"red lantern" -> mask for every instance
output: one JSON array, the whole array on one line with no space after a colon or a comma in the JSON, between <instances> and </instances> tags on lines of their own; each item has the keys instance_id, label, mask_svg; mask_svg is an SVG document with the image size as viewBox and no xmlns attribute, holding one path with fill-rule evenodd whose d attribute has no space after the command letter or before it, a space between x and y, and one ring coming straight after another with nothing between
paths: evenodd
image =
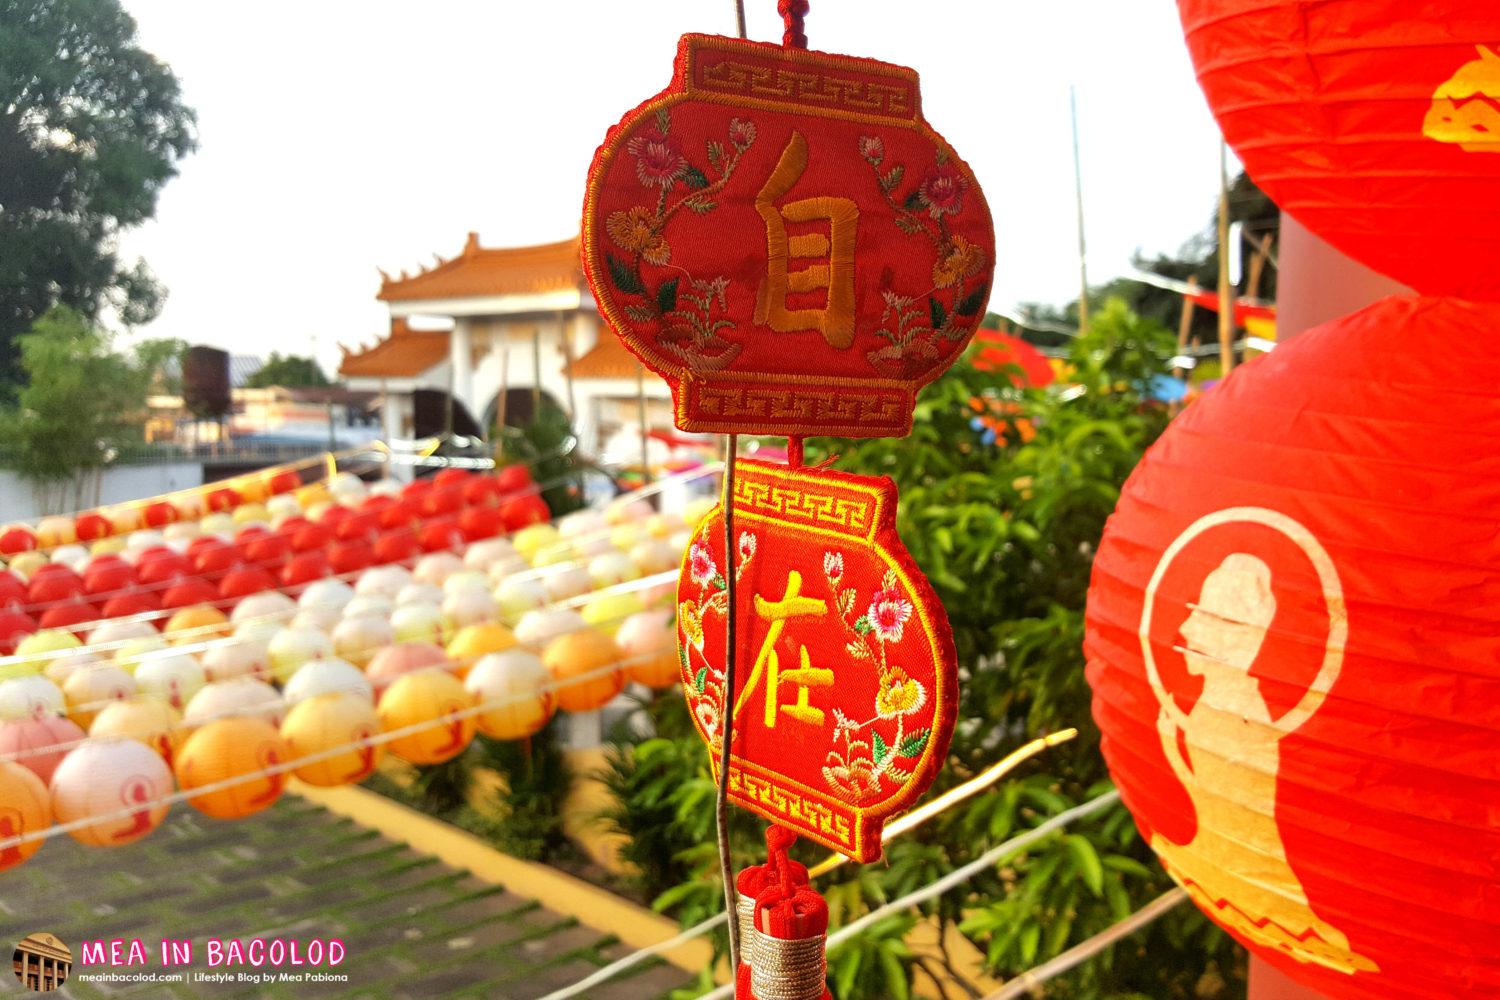
<instances>
[{"instance_id":1,"label":"red lantern","mask_svg":"<svg viewBox=\"0 0 1500 1000\"><path fill-rule=\"evenodd\" d=\"M475 541L497 536L504 532L505 526L503 514L496 507L476 506L465 509L459 518L459 526L468 541Z\"/></svg>"},{"instance_id":2,"label":"red lantern","mask_svg":"<svg viewBox=\"0 0 1500 1000\"><path fill-rule=\"evenodd\" d=\"M744 431L769 434L874 436L907 434L917 391L956 359L984 314L994 257L994 238L986 201L970 170L924 120L916 72L876 61L714 36L685 35L669 88L631 112L607 134L589 173L582 228L582 260L600 310L631 351L672 385L677 427L691 431Z\"/></svg>"},{"instance_id":3,"label":"red lantern","mask_svg":"<svg viewBox=\"0 0 1500 1000\"><path fill-rule=\"evenodd\" d=\"M539 496L533 493L520 495L502 502L500 509L506 530L510 532L518 531L530 525L547 523L552 515L545 501Z\"/></svg>"},{"instance_id":4,"label":"red lantern","mask_svg":"<svg viewBox=\"0 0 1500 1000\"><path fill-rule=\"evenodd\" d=\"M143 586L154 587L174 584L192 575L192 568L187 559L170 550L164 550L159 552L154 552L148 557L144 554L137 563L136 570L137 579Z\"/></svg>"},{"instance_id":5,"label":"red lantern","mask_svg":"<svg viewBox=\"0 0 1500 1000\"><path fill-rule=\"evenodd\" d=\"M245 559L250 565L270 570L277 568L292 552L292 541L282 533L267 533L253 538L244 545L243 552Z\"/></svg>"},{"instance_id":6,"label":"red lantern","mask_svg":"<svg viewBox=\"0 0 1500 1000\"><path fill-rule=\"evenodd\" d=\"M329 562L321 551L300 553L288 561L281 571L280 578L282 586L291 594L298 594L303 586L316 580L328 576L330 572Z\"/></svg>"},{"instance_id":7,"label":"red lantern","mask_svg":"<svg viewBox=\"0 0 1500 1000\"><path fill-rule=\"evenodd\" d=\"M28 585L28 596L31 603L42 605L65 601L82 596L87 592L85 582L72 570L60 564L48 564L33 575Z\"/></svg>"},{"instance_id":8,"label":"red lantern","mask_svg":"<svg viewBox=\"0 0 1500 1000\"><path fill-rule=\"evenodd\" d=\"M392 530L404 528L413 528L420 520L412 503L404 500L392 503L379 509L379 524L383 530Z\"/></svg>"},{"instance_id":9,"label":"red lantern","mask_svg":"<svg viewBox=\"0 0 1500 1000\"><path fill-rule=\"evenodd\" d=\"M1424 293L1495 301L1500 294L1500 139L1500 6L1474 0L1434 0L1420 5L1394 0L1181 0L1178 4L1198 78L1225 135L1258 185L1299 221L1350 256Z\"/></svg>"},{"instance_id":10,"label":"red lantern","mask_svg":"<svg viewBox=\"0 0 1500 1000\"><path fill-rule=\"evenodd\" d=\"M335 539L334 531L329 527L323 524L310 524L297 530L291 537L291 548L294 553L306 553L327 548Z\"/></svg>"},{"instance_id":11,"label":"red lantern","mask_svg":"<svg viewBox=\"0 0 1500 1000\"><path fill-rule=\"evenodd\" d=\"M331 571L336 574L341 575L357 572L374 565L376 558L375 551L369 543L364 541L345 541L336 544L330 548L328 558Z\"/></svg>"},{"instance_id":12,"label":"red lantern","mask_svg":"<svg viewBox=\"0 0 1500 1000\"><path fill-rule=\"evenodd\" d=\"M75 532L77 539L81 542L92 541L107 537L112 534L113 529L108 519L97 512L89 512L79 515L75 520Z\"/></svg>"},{"instance_id":13,"label":"red lantern","mask_svg":"<svg viewBox=\"0 0 1500 1000\"><path fill-rule=\"evenodd\" d=\"M403 500L415 502L420 500L420 498L433 489L435 485L431 479L416 479L402 487L400 495Z\"/></svg>"},{"instance_id":14,"label":"red lantern","mask_svg":"<svg viewBox=\"0 0 1500 1000\"><path fill-rule=\"evenodd\" d=\"M143 517L147 526L151 528L158 528L176 522L179 518L179 513L173 505L165 501L157 501L147 504L143 509Z\"/></svg>"},{"instance_id":15,"label":"red lantern","mask_svg":"<svg viewBox=\"0 0 1500 1000\"><path fill-rule=\"evenodd\" d=\"M207 496L207 507L212 512L230 512L243 502L240 493L231 487L220 487L209 492Z\"/></svg>"},{"instance_id":16,"label":"red lantern","mask_svg":"<svg viewBox=\"0 0 1500 1000\"><path fill-rule=\"evenodd\" d=\"M219 597L226 600L237 600L263 591L275 589L275 579L262 568L234 570L226 574L220 582L219 589Z\"/></svg>"},{"instance_id":17,"label":"red lantern","mask_svg":"<svg viewBox=\"0 0 1500 1000\"><path fill-rule=\"evenodd\" d=\"M358 509L364 512L377 513L399 502L390 496L383 494L370 494L359 502Z\"/></svg>"},{"instance_id":18,"label":"red lantern","mask_svg":"<svg viewBox=\"0 0 1500 1000\"><path fill-rule=\"evenodd\" d=\"M334 529L335 537L342 541L360 540L369 541L379 536L380 522L378 513L363 511L343 518Z\"/></svg>"},{"instance_id":19,"label":"red lantern","mask_svg":"<svg viewBox=\"0 0 1500 1000\"><path fill-rule=\"evenodd\" d=\"M220 596L216 587L202 579L188 579L166 589L161 598L164 609L181 609L203 604L215 604Z\"/></svg>"},{"instance_id":20,"label":"red lantern","mask_svg":"<svg viewBox=\"0 0 1500 1000\"><path fill-rule=\"evenodd\" d=\"M497 480L494 476L476 475L465 483L462 488L462 494L465 504L471 507L494 507L498 505L501 489Z\"/></svg>"},{"instance_id":21,"label":"red lantern","mask_svg":"<svg viewBox=\"0 0 1500 1000\"><path fill-rule=\"evenodd\" d=\"M331 530L336 530L340 523L356 513L348 507L338 504L333 504L323 511L317 523Z\"/></svg>"},{"instance_id":22,"label":"red lantern","mask_svg":"<svg viewBox=\"0 0 1500 1000\"><path fill-rule=\"evenodd\" d=\"M98 621L103 617L98 609L91 605L80 601L54 605L41 613L37 623L43 629L70 629L82 639L86 630L80 630L77 626Z\"/></svg>"},{"instance_id":23,"label":"red lantern","mask_svg":"<svg viewBox=\"0 0 1500 1000\"><path fill-rule=\"evenodd\" d=\"M455 486L444 486L440 485L420 496L418 503L423 516L433 518L457 513L463 506L462 490Z\"/></svg>"},{"instance_id":24,"label":"red lantern","mask_svg":"<svg viewBox=\"0 0 1500 1000\"><path fill-rule=\"evenodd\" d=\"M271 475L268 484L270 494L277 495L293 492L302 486L302 478L297 472L289 470L282 470Z\"/></svg>"},{"instance_id":25,"label":"red lantern","mask_svg":"<svg viewBox=\"0 0 1500 1000\"><path fill-rule=\"evenodd\" d=\"M16 645L23 639L37 630L38 626L31 617L18 610L0 610L0 655L10 656L14 653Z\"/></svg>"},{"instance_id":26,"label":"red lantern","mask_svg":"<svg viewBox=\"0 0 1500 1000\"><path fill-rule=\"evenodd\" d=\"M34 551L37 547L37 539L35 534L31 529L21 526L13 526L0 533L0 555L9 556L23 552Z\"/></svg>"},{"instance_id":27,"label":"red lantern","mask_svg":"<svg viewBox=\"0 0 1500 1000\"><path fill-rule=\"evenodd\" d=\"M434 484L438 489L461 488L471 477L471 473L466 469L450 467L442 469L433 477Z\"/></svg>"},{"instance_id":28,"label":"red lantern","mask_svg":"<svg viewBox=\"0 0 1500 1000\"><path fill-rule=\"evenodd\" d=\"M162 611L160 599L153 592L127 591L116 595L106 600L102 607L100 617L109 619Z\"/></svg>"},{"instance_id":29,"label":"red lantern","mask_svg":"<svg viewBox=\"0 0 1500 1000\"><path fill-rule=\"evenodd\" d=\"M403 562L413 558L420 552L415 534L408 530L398 530L381 536L376 542L374 548L374 556L377 563L386 563Z\"/></svg>"},{"instance_id":30,"label":"red lantern","mask_svg":"<svg viewBox=\"0 0 1500 1000\"><path fill-rule=\"evenodd\" d=\"M1087 613L1086 652L1105 758L1142 832L1202 909L1260 956L1304 984L1340 999L1500 996L1500 829L1493 812L1500 795L1500 669L1493 609L1499 606L1500 414L1493 397L1500 364L1487 335L1500 324L1500 306L1400 296L1308 332L1244 366L1177 419L1131 475L1097 553Z\"/></svg>"},{"instance_id":31,"label":"red lantern","mask_svg":"<svg viewBox=\"0 0 1500 1000\"><path fill-rule=\"evenodd\" d=\"M464 546L466 540L463 532L460 528L456 517L446 516L433 521L424 527L419 534L419 544L424 552L459 550Z\"/></svg>"},{"instance_id":32,"label":"red lantern","mask_svg":"<svg viewBox=\"0 0 1500 1000\"><path fill-rule=\"evenodd\" d=\"M200 546L194 547L201 539L196 539L189 547L189 556L193 572L206 578L217 579L230 570L242 564L243 560L240 550L231 543L210 537Z\"/></svg>"},{"instance_id":33,"label":"red lantern","mask_svg":"<svg viewBox=\"0 0 1500 1000\"><path fill-rule=\"evenodd\" d=\"M0 609L19 609L25 607L28 602L27 584L17 575L8 571L0 571Z\"/></svg>"},{"instance_id":34,"label":"red lantern","mask_svg":"<svg viewBox=\"0 0 1500 1000\"><path fill-rule=\"evenodd\" d=\"M498 468L495 473L495 481L501 494L506 495L518 493L530 487L534 482L528 466L521 464L513 464Z\"/></svg>"}]
</instances>

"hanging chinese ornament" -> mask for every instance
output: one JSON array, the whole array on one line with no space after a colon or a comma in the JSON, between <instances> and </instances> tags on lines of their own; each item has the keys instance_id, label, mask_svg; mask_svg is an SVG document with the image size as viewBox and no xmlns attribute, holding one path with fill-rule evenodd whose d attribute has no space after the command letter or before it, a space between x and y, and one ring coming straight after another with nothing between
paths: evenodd
<instances>
[{"instance_id":1,"label":"hanging chinese ornament","mask_svg":"<svg viewBox=\"0 0 1500 1000\"><path fill-rule=\"evenodd\" d=\"M1453 295L1485 301L1500 301L1500 4L1487 0L1225 0L1177 0L1197 76L1226 138L1253 179L1286 211L1348 255L1428 295Z\"/></svg>"},{"instance_id":2,"label":"hanging chinese ornament","mask_svg":"<svg viewBox=\"0 0 1500 1000\"><path fill-rule=\"evenodd\" d=\"M1486 335L1500 324L1500 305L1398 296L1301 335L1247 365L1179 417L1147 454L1125 487L1096 557L1087 610L1085 648L1102 748L1126 804L1167 869L1207 914L1265 960L1328 996L1358 1000L1500 996L1500 740L1500 651L1495 624L1500 595L1500 413L1493 394L1500 368Z\"/></svg>"},{"instance_id":3,"label":"hanging chinese ornament","mask_svg":"<svg viewBox=\"0 0 1500 1000\"><path fill-rule=\"evenodd\" d=\"M791 436L792 466L743 461L729 482L734 539L728 552L723 505L699 524L683 564L678 587L678 651L687 699L716 771L729 717L728 798L771 821L768 864L741 873L739 997L825 996L821 967L828 909L785 854L800 834L864 863L880 858L882 824L925 791L945 758L956 714L956 660L946 614L896 536L893 482L800 466L800 439L807 435L898 436L910 432L916 391L958 359L984 313L993 269L994 241L987 205L971 171L923 119L916 73L887 63L805 50L795 3L781 3L789 27L785 46L701 35L682 37L671 85L611 128L589 174L583 221L583 263L600 309L630 350L670 383L680 430Z\"/></svg>"}]
</instances>

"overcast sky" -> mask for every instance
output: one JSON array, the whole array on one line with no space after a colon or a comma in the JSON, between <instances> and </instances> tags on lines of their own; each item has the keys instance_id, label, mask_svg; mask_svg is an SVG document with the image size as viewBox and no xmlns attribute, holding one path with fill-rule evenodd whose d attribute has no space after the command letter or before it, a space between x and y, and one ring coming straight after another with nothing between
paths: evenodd
<instances>
[{"instance_id":1,"label":"overcast sky","mask_svg":"<svg viewBox=\"0 0 1500 1000\"><path fill-rule=\"evenodd\" d=\"M173 337L247 353L316 353L330 372L338 363L337 341L353 347L388 330L376 268L394 273L458 253L470 229L489 247L563 240L577 232L587 165L608 126L668 83L678 35L687 32L735 33L732 0L551 0L544 4L508 0L271 0L233 5L189 0L124 0L144 47L172 66L199 117L200 147L166 188L154 222L127 236L125 251L144 256L171 292L163 313L139 335ZM1172 251L1208 223L1218 194L1218 133L1192 75L1174 5L1167 0L814 0L806 25L811 47L901 63L920 72L925 116L973 167L992 208L999 247L993 305L1070 300L1079 288L1068 86L1077 86L1091 283L1102 282L1128 266L1132 251ZM751 39L780 40L775 0L746 0Z\"/></svg>"}]
</instances>

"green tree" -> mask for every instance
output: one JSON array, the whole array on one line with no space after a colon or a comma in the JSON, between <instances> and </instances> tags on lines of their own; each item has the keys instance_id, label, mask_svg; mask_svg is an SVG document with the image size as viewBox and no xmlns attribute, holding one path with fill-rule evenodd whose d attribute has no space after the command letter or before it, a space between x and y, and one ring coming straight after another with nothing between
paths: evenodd
<instances>
[{"instance_id":1,"label":"green tree","mask_svg":"<svg viewBox=\"0 0 1500 1000\"><path fill-rule=\"evenodd\" d=\"M111 350L111 335L74 310L57 305L34 324L30 332L18 338L22 369L28 380L13 406L0 410L0 435L5 463L36 488L39 505L46 509L74 509L87 505L90 487L97 482L98 473L122 451L141 442L147 392L155 372L150 366L152 352L146 351L143 364Z\"/></svg>"},{"instance_id":2,"label":"green tree","mask_svg":"<svg viewBox=\"0 0 1500 1000\"><path fill-rule=\"evenodd\" d=\"M116 0L0 0L0 392L11 394L23 379L15 340L54 305L65 304L92 320L104 305L113 305L127 325L145 323L155 316L164 292L142 260L122 261L118 248L118 234L154 216L158 192L176 172L175 164L194 147L194 112L182 103L178 81L167 66L137 46L135 23Z\"/></svg>"},{"instance_id":3,"label":"green tree","mask_svg":"<svg viewBox=\"0 0 1500 1000\"><path fill-rule=\"evenodd\" d=\"M250 388L265 388L273 386L293 387L298 386L327 386L331 383L313 358L291 355L283 356L273 351L268 360L263 366L247 378L246 386Z\"/></svg>"}]
</instances>

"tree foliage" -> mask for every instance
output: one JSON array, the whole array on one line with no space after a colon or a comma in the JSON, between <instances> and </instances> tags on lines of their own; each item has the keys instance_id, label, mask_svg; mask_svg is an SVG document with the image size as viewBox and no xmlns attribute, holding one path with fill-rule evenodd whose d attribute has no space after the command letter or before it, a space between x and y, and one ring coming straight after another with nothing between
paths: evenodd
<instances>
[{"instance_id":1,"label":"tree foliage","mask_svg":"<svg viewBox=\"0 0 1500 1000\"><path fill-rule=\"evenodd\" d=\"M250 388L267 388L273 386L293 387L304 386L327 386L332 384L313 358L291 355L283 356L273 351L265 364L246 379L246 386Z\"/></svg>"},{"instance_id":2,"label":"tree foliage","mask_svg":"<svg viewBox=\"0 0 1500 1000\"><path fill-rule=\"evenodd\" d=\"M122 261L116 244L119 233L152 217L161 188L176 172L175 164L194 147L194 112L182 103L178 81L167 66L137 46L135 22L115 0L0 0L0 387L12 390L22 380L14 341L53 305L62 303L93 319L104 304L114 305L127 325L153 319L164 293L143 261Z\"/></svg>"},{"instance_id":3,"label":"tree foliage","mask_svg":"<svg viewBox=\"0 0 1500 1000\"><path fill-rule=\"evenodd\" d=\"M63 482L104 467L124 448L141 441L146 397L153 375L156 350L149 346L138 359L129 358L112 350L110 334L74 311L58 305L36 322L31 331L18 338L22 368L30 381L18 394L16 405L0 410L0 441L5 442L5 461L23 477L36 483Z\"/></svg>"}]
</instances>

